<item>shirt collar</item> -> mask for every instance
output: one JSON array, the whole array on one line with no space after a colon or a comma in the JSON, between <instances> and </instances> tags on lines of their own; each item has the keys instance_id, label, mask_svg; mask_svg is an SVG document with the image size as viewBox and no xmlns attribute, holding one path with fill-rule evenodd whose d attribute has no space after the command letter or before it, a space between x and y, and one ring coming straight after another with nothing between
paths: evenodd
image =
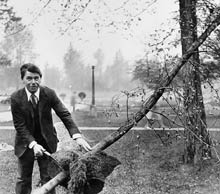
<instances>
[{"instance_id":1,"label":"shirt collar","mask_svg":"<svg viewBox=\"0 0 220 194\"><path fill-rule=\"evenodd\" d=\"M38 88L38 89L34 94L37 98L38 102L39 100L40 88ZM25 86L25 90L27 95L28 101L30 101L30 98L31 94L27 89Z\"/></svg>"}]
</instances>

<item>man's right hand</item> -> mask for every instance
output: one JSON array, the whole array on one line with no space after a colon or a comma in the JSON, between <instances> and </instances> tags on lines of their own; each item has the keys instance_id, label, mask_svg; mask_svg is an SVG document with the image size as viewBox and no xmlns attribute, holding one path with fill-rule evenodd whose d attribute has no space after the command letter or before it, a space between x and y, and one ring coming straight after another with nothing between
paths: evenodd
<instances>
[{"instance_id":1,"label":"man's right hand","mask_svg":"<svg viewBox=\"0 0 220 194\"><path fill-rule=\"evenodd\" d=\"M41 145L37 144L36 143L33 147L34 155L35 157L39 157L42 156L45 150Z\"/></svg>"}]
</instances>

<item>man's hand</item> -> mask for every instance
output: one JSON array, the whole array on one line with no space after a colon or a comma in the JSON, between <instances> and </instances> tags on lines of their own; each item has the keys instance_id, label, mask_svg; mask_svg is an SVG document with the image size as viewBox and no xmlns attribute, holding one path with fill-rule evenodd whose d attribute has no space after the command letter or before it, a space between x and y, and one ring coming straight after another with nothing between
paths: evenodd
<instances>
[{"instance_id":1,"label":"man's hand","mask_svg":"<svg viewBox=\"0 0 220 194\"><path fill-rule=\"evenodd\" d=\"M81 146L87 151L93 150L92 149L91 147L84 138L80 137L79 136L76 140L77 144Z\"/></svg>"},{"instance_id":2,"label":"man's hand","mask_svg":"<svg viewBox=\"0 0 220 194\"><path fill-rule=\"evenodd\" d=\"M35 157L39 157L42 156L45 150L41 145L37 144L36 143L33 147L34 155Z\"/></svg>"}]
</instances>

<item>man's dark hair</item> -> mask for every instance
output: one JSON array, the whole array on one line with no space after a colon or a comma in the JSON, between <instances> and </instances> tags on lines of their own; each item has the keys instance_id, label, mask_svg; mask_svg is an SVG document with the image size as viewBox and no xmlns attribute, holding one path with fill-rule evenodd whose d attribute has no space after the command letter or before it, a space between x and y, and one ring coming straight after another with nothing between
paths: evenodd
<instances>
[{"instance_id":1,"label":"man's dark hair","mask_svg":"<svg viewBox=\"0 0 220 194\"><path fill-rule=\"evenodd\" d=\"M20 68L21 79L23 79L25 75L26 72L28 71L32 73L37 73L41 76L39 77L42 77L42 74L40 69L36 65L29 63L25 63L27 64L22 65Z\"/></svg>"}]
</instances>

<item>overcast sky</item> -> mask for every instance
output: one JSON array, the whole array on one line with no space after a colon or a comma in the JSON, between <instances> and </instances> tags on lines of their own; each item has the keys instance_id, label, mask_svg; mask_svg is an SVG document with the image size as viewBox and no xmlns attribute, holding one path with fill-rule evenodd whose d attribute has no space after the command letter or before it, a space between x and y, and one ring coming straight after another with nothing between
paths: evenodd
<instances>
[{"instance_id":1,"label":"overcast sky","mask_svg":"<svg viewBox=\"0 0 220 194\"><path fill-rule=\"evenodd\" d=\"M149 35L156 29L164 26L163 22L166 23L167 19L172 17L173 11L177 11L178 5L174 3L174 0L158 0L156 4L152 5L145 11L136 17L141 19L139 20L132 25L130 29L126 30L121 26L117 29L101 28L101 31L97 32L97 28L93 24L94 20L102 24L104 18L111 19L116 22L125 21L124 10L117 11L115 15L111 15L111 10L116 10L122 6L123 4L130 13L134 15L140 12L141 8L150 4L146 4L147 0L134 0L126 1L114 0L102 1L107 3L107 5L100 5L99 9L97 7L99 0L93 0L88 7L87 11L82 14L79 21L72 25L73 30L69 29L62 36L58 30L61 26L64 31L69 26L65 23L59 24L56 18L59 14L57 2L67 2L61 0L53 1L42 11L42 6L45 5L48 0L10 0L10 2L17 14L23 18L23 22L32 30L35 38L35 43L36 51L39 55L37 62L43 65L47 63L58 66L62 64L63 56L66 51L68 45L72 42L73 47L83 53L81 54L86 64L91 65L95 63L93 56L93 53L99 48L103 49L105 56L105 64L110 65L115 52L120 49L122 52L125 59L132 61L144 55L146 48L143 43L150 40ZM89 14L89 10L93 10L93 17ZM97 10L98 14L94 14Z\"/></svg>"}]
</instances>

